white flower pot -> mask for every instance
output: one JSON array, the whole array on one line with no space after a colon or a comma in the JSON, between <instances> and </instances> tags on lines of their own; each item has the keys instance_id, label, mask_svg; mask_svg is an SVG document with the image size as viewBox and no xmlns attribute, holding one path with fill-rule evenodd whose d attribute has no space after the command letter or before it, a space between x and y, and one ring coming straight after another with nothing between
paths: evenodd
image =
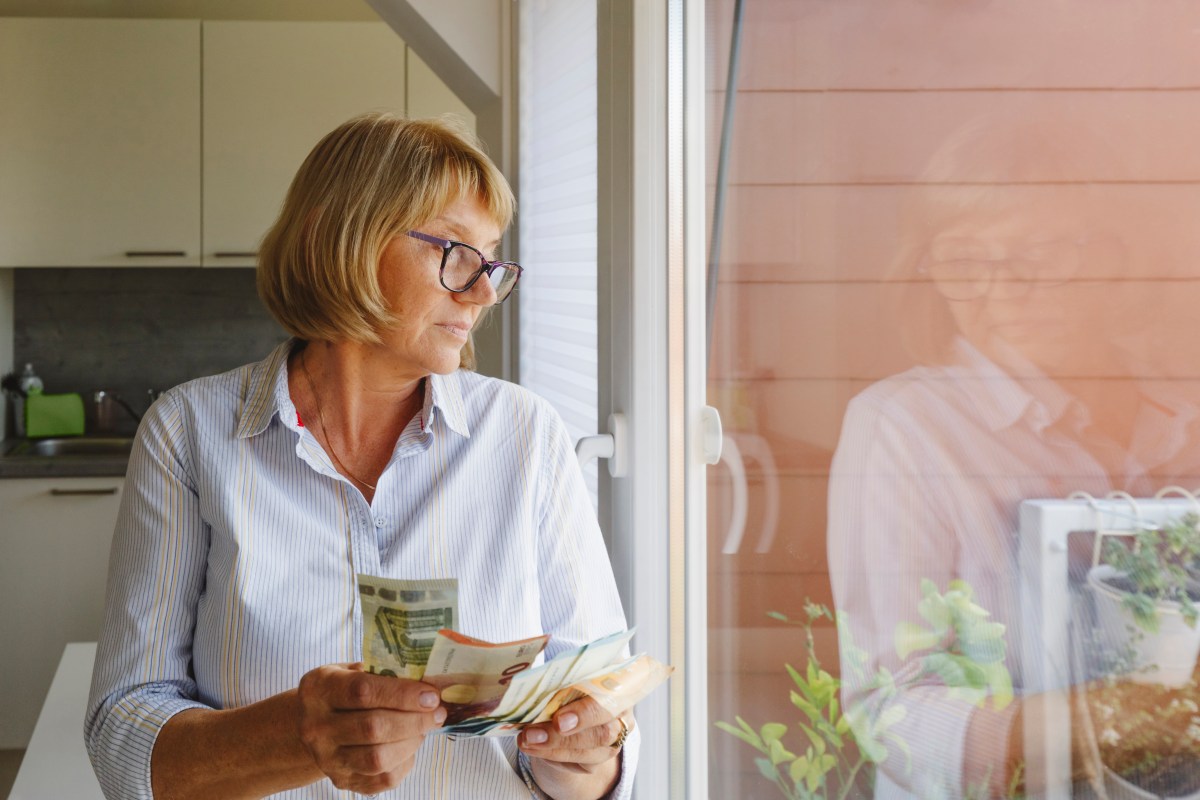
<instances>
[{"instance_id":1,"label":"white flower pot","mask_svg":"<svg viewBox=\"0 0 1200 800\"><path fill-rule=\"evenodd\" d=\"M1109 800L1164 800L1163 796L1138 787L1122 778L1109 768L1104 767L1104 788ZM1167 800L1200 800L1200 792L1185 795L1171 796Z\"/></svg>"},{"instance_id":2,"label":"white flower pot","mask_svg":"<svg viewBox=\"0 0 1200 800\"><path fill-rule=\"evenodd\" d=\"M1135 682L1180 688L1190 680L1200 652L1200 622L1194 628L1187 625L1180 611L1178 602L1160 602L1157 607L1159 618L1159 632L1151 633L1138 627L1132 613L1122 606L1123 592L1105 583L1103 579L1118 575L1117 570L1109 565L1098 565L1088 572L1088 583L1094 595L1098 622L1108 638L1108 645L1116 647L1131 644L1135 654L1129 678ZM1136 635L1131 642L1130 629L1135 629Z\"/></svg>"}]
</instances>

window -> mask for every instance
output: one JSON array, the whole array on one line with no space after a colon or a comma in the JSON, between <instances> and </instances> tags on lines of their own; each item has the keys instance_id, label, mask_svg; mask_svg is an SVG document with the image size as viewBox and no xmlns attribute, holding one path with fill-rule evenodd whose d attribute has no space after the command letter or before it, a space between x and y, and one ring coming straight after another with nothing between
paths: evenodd
<instances>
[{"instance_id":1,"label":"window","mask_svg":"<svg viewBox=\"0 0 1200 800\"><path fill-rule=\"evenodd\" d=\"M707 392L725 421L726 455L708 476L708 694L709 730L710 798L846 797L1089 796L1103 785L1111 796L1183 796L1200 789L1200 716L1193 644L1172 643L1163 659L1184 660L1181 679L1146 667L1130 654L1150 648L1152 626L1102 621L1099 597L1131 591L1133 582L1089 580L1093 560L1119 563L1128 545L1096 549L1090 530L1068 536L1071 573L1037 578L1063 581L1071 634L1067 686L1037 685L1031 666L1047 642L1022 572L1023 501L1119 491L1146 498L1167 486L1200 487L1200 381L1195 308L1200 297L1199 67L1194 40L1200 3L1029 2L706 0L707 178L715 291ZM1040 709L1066 716L1072 741L1046 740L1032 723ZM1137 508L1095 525L1137 529ZM1186 620L1178 606L1159 606L1160 628ZM1193 600L1198 564L1187 562Z\"/></svg>"}]
</instances>

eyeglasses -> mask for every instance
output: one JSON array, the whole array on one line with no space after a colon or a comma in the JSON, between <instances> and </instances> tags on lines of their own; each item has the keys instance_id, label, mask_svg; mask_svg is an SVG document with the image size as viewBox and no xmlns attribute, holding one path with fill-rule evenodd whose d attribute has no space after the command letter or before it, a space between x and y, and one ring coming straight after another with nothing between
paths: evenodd
<instances>
[{"instance_id":1,"label":"eyeglasses","mask_svg":"<svg viewBox=\"0 0 1200 800\"><path fill-rule=\"evenodd\" d=\"M461 293L469 291L476 283L480 277L486 275L496 296L495 304L501 303L514 289L523 271L522 267L514 262L490 261L476 248L466 243L450 240L415 231L408 231L407 236L436 245L443 250L439 273L441 285L450 292Z\"/></svg>"},{"instance_id":2,"label":"eyeglasses","mask_svg":"<svg viewBox=\"0 0 1200 800\"><path fill-rule=\"evenodd\" d=\"M993 258L992 243L964 239L939 242L932 253L928 254L919 267L919 272L932 278L941 294L951 300L973 300L987 295L996 284L1003 283L1008 297L1022 296L1035 286L1046 288L1065 284L1079 271L1085 249L1092 243L1086 239L1074 240L1064 239L1031 244L1016 252ZM999 275L1002 268L1007 275Z\"/></svg>"}]
</instances>

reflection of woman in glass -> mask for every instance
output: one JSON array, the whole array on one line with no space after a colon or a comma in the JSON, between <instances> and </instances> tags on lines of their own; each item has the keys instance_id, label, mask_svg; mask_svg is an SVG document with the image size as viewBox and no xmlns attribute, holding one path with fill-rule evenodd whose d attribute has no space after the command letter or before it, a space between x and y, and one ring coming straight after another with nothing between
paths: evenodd
<instances>
[{"instance_id":1,"label":"reflection of woman in glass","mask_svg":"<svg viewBox=\"0 0 1200 800\"><path fill-rule=\"evenodd\" d=\"M829 516L830 565L836 603L846 622L842 644L845 707L861 726L886 714L898 739L876 777L876 797L946 797L1002 795L1027 781L1036 791L1038 764L1024 764L1026 721L1042 711L1038 698L1021 697L1020 600L1016 551L1018 506L1025 498L1062 497L1071 491L1149 493L1170 477L1193 473L1196 405L1176 390L1148 389L1149 364L1141 347L1152 321L1137 314L1153 308L1153 298L1138 298L1138 255L1122 233L1121 188L1087 183L1094 175L1075 136L1060 137L1052 126L978 120L947 145L931 165L909 210L909 239L897 263L894 286L901 296L902 332L921 365L872 385L849 404L832 469ZM955 676L932 674L916 655L898 656L897 632L904 623L927 623L919 611L924 579L944 593L955 579L970 585L974 602L1007 628L1006 666L1018 701L981 703L946 688ZM892 675L900 691L879 689L880 669ZM1085 763L1081 745L1074 763L1081 780ZM852 661L857 648L866 652L862 670Z\"/></svg>"}]
</instances>

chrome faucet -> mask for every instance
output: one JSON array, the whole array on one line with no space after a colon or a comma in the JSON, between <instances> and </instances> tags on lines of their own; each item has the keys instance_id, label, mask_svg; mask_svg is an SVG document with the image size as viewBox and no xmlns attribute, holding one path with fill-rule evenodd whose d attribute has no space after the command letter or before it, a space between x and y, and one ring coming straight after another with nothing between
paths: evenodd
<instances>
[{"instance_id":1,"label":"chrome faucet","mask_svg":"<svg viewBox=\"0 0 1200 800\"><path fill-rule=\"evenodd\" d=\"M109 433L115 429L117 420L115 418L117 405L124 410L134 421L140 423L142 416L130 404L117 394L103 390L96 390L93 395L95 427L95 433Z\"/></svg>"}]
</instances>

